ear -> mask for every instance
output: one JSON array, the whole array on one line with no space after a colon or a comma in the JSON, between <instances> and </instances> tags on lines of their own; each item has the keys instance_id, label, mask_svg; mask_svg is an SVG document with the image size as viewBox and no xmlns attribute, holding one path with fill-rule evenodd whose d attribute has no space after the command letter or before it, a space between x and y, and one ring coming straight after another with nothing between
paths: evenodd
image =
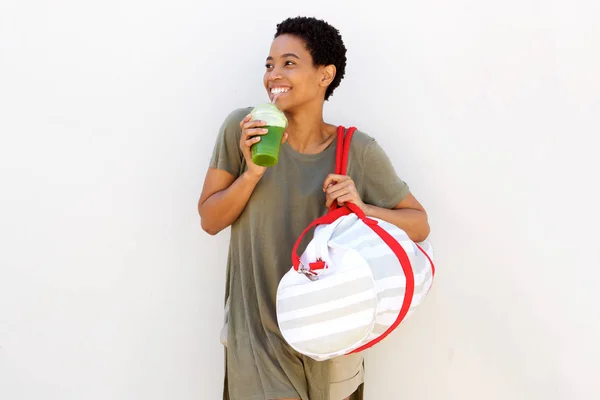
<instances>
[{"instance_id":1,"label":"ear","mask_svg":"<svg viewBox=\"0 0 600 400\"><path fill-rule=\"evenodd\" d=\"M335 65L331 64L332 65L322 66L321 69L321 75L320 82L319 82L322 87L328 87L334 79L336 74L336 69Z\"/></svg>"}]
</instances>

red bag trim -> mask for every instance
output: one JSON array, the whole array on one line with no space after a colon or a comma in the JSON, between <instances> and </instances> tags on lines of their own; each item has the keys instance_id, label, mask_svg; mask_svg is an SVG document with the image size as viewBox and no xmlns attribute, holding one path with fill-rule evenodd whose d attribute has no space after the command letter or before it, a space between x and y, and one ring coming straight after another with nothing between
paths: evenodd
<instances>
[{"instance_id":1,"label":"red bag trim","mask_svg":"<svg viewBox=\"0 0 600 400\"><path fill-rule=\"evenodd\" d=\"M363 351L377 344L387 337L392 331L396 329L406 316L410 308L414 293L414 272L408 256L403 248L397 240L393 238L390 234L381 227L379 225L367 224L390 248L394 253L398 259L403 270L406 280L406 288L403 303L396 321L381 335L375 339L352 351L350 354Z\"/></svg>"}]
</instances>

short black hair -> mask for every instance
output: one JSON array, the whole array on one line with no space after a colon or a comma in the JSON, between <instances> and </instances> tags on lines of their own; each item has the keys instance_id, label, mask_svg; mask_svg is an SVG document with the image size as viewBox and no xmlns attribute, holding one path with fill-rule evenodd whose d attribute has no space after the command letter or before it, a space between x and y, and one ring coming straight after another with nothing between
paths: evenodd
<instances>
[{"instance_id":1,"label":"short black hair","mask_svg":"<svg viewBox=\"0 0 600 400\"><path fill-rule=\"evenodd\" d=\"M339 85L345 73L346 63L346 49L341 36L338 30L326 22L312 17L295 17L289 18L278 24L274 38L285 34L294 35L304 40L307 49L313 59L313 65L318 66L329 65L333 64L336 68L336 74L333 80L326 90L325 101L331 96L333 92Z\"/></svg>"}]
</instances>

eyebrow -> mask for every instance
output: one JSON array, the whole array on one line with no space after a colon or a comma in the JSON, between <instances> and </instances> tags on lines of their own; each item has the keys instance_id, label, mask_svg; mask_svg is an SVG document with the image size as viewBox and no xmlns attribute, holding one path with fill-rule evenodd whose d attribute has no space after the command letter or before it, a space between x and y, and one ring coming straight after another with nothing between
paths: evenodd
<instances>
[{"instance_id":1,"label":"eyebrow","mask_svg":"<svg viewBox=\"0 0 600 400\"><path fill-rule=\"evenodd\" d=\"M296 54L292 53L286 53L281 56L283 58L288 57L292 57L297 59L301 59ZM273 57L270 56L265 60L270 61L268 60L273 60Z\"/></svg>"}]
</instances>

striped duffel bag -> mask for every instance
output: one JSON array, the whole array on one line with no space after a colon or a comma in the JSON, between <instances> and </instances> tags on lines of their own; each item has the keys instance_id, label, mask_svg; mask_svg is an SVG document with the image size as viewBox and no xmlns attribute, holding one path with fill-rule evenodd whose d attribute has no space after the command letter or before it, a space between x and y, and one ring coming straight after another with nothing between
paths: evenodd
<instances>
[{"instance_id":1,"label":"striped duffel bag","mask_svg":"<svg viewBox=\"0 0 600 400\"><path fill-rule=\"evenodd\" d=\"M431 287L435 271L431 246L428 240L417 244L410 239L405 231L385 221L366 217L359 207L348 203L343 207L331 209L329 213L310 224L298 239L292 253L293 268L279 282L276 300L276 310L279 327L284 338L293 349L316 360L322 361L343 355L360 352L375 345L391 333L420 304ZM316 227L314 235L301 257L297 256L297 250L305 234ZM337 173L345 174L346 162L340 162L340 152L338 151ZM345 142L349 142L354 131L350 130ZM338 136L338 149L344 136ZM349 148L348 144L344 149L345 154Z\"/></svg>"}]
</instances>

